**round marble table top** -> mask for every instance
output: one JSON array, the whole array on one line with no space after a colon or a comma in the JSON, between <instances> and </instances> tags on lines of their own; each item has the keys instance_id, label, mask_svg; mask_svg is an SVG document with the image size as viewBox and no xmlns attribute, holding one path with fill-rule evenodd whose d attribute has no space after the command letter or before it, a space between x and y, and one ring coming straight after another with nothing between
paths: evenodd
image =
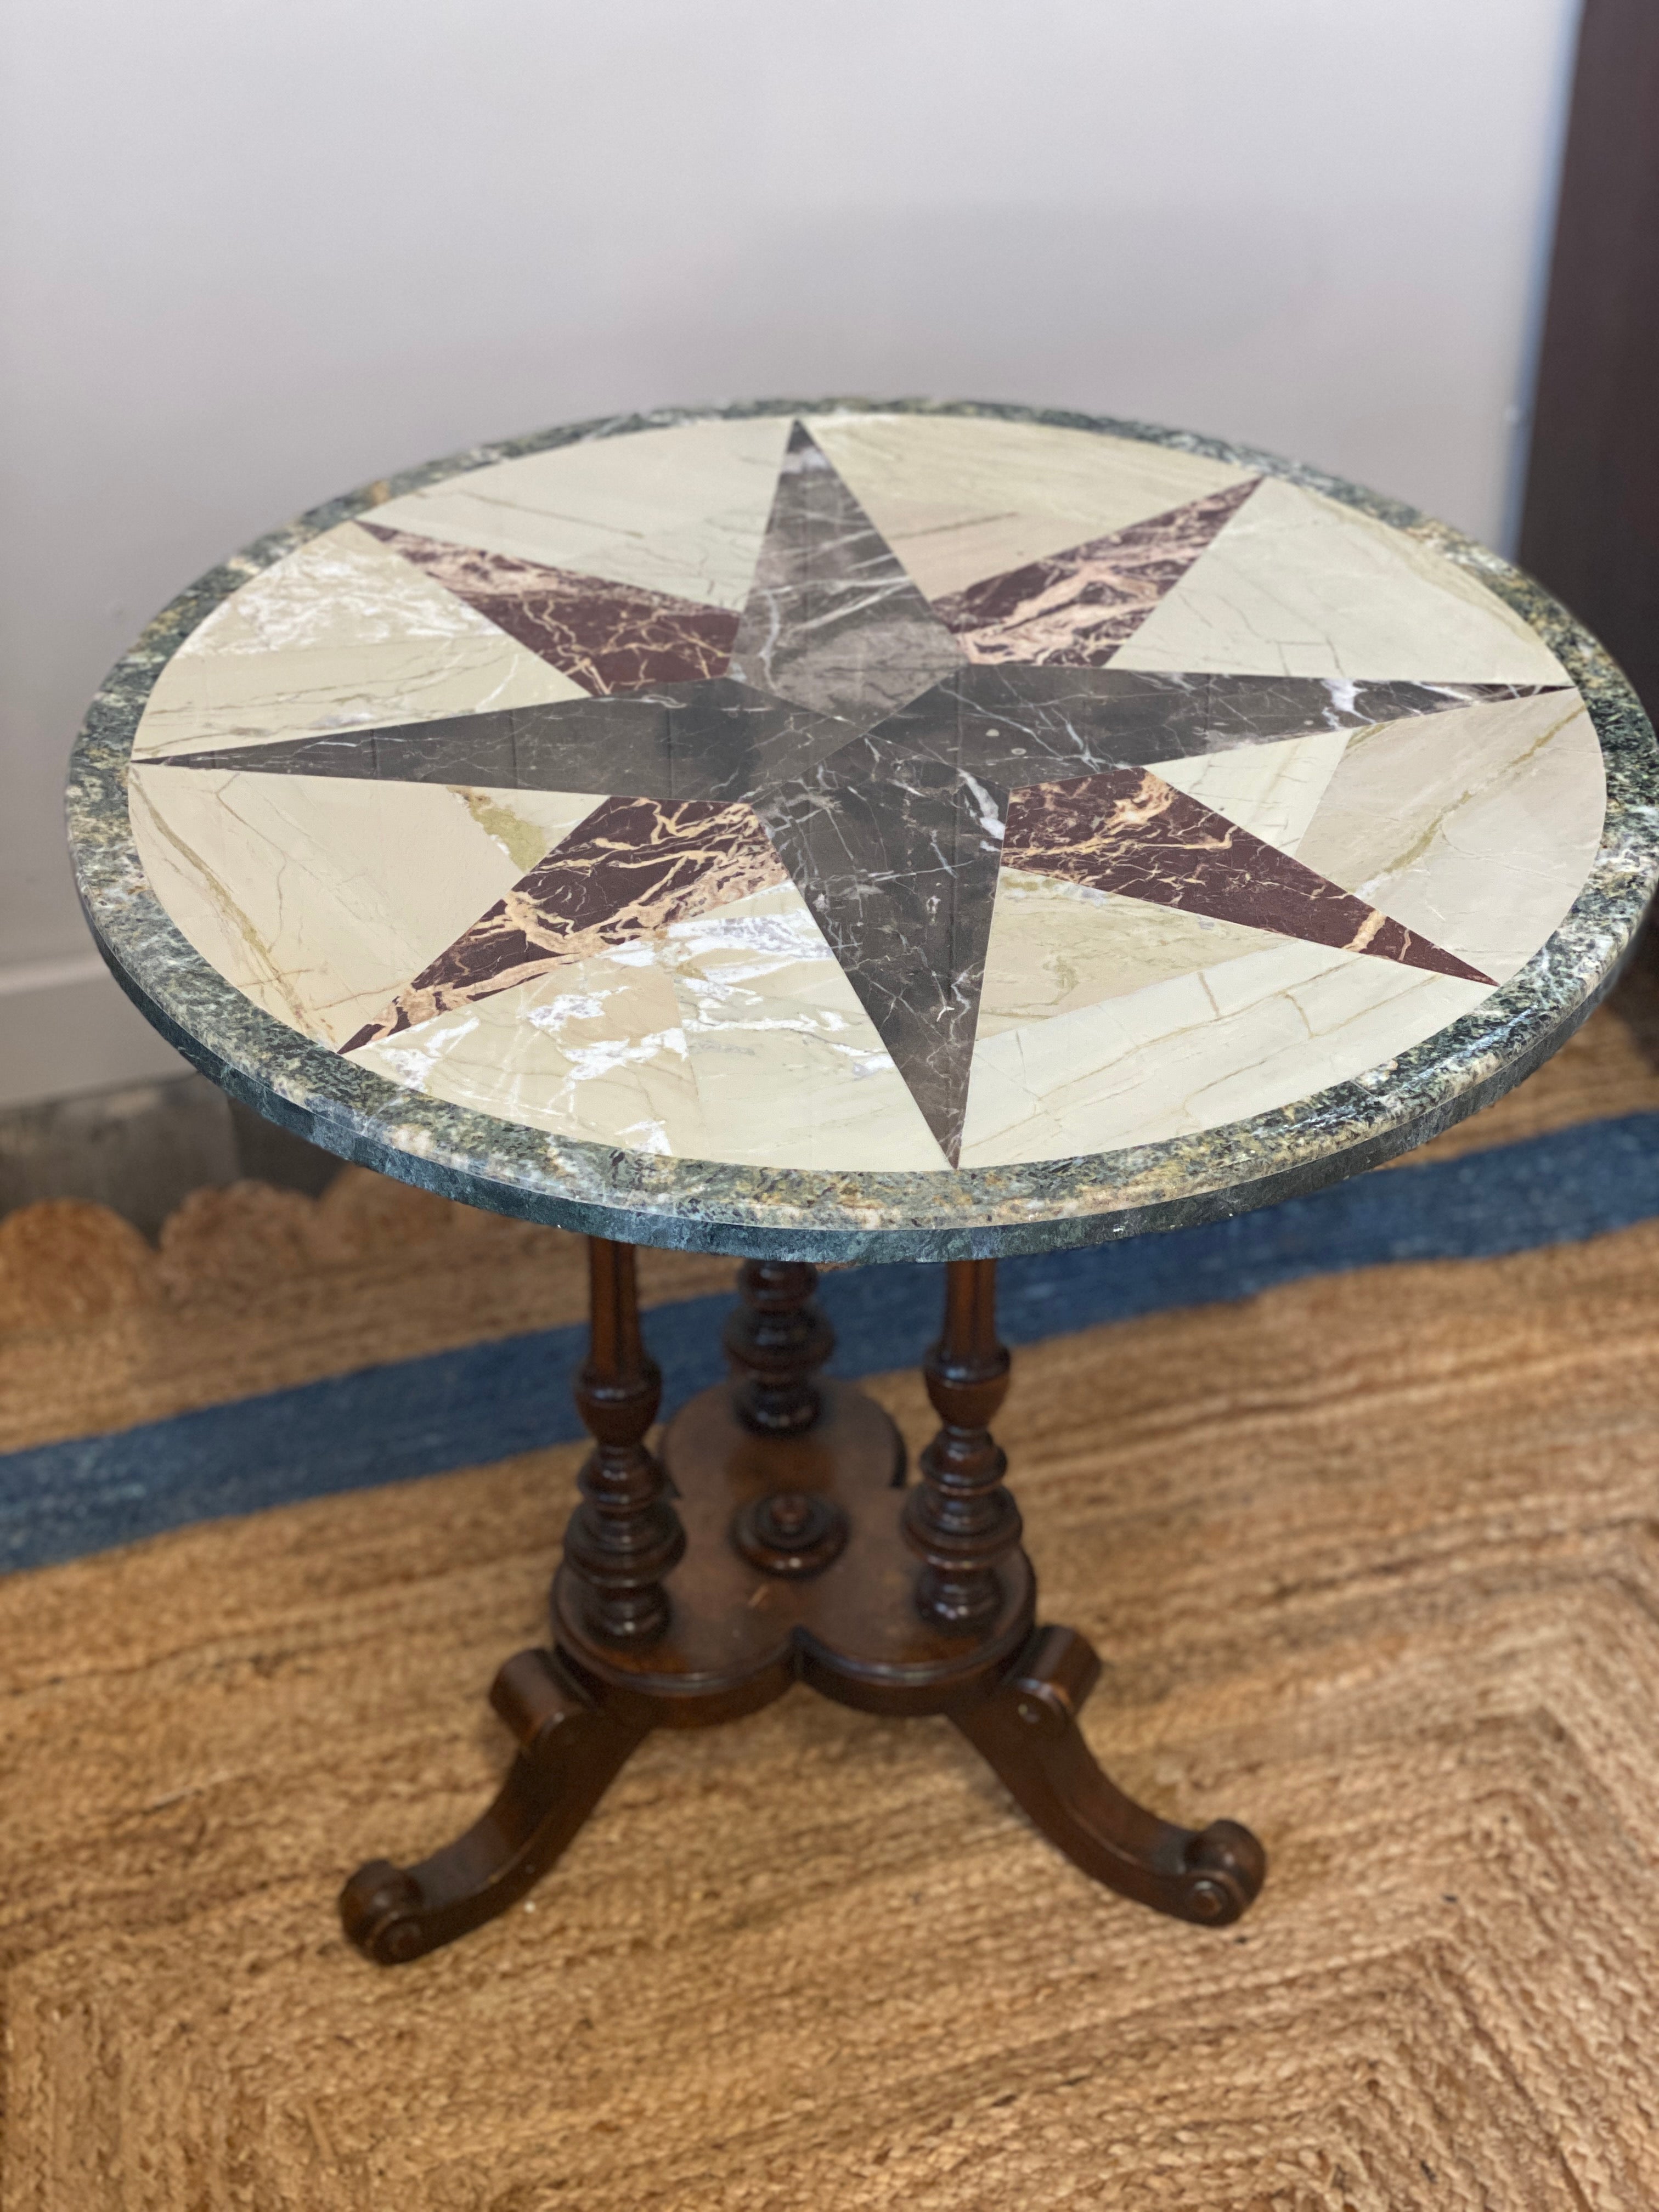
<instances>
[{"instance_id":1,"label":"round marble table top","mask_svg":"<svg viewBox=\"0 0 1659 2212\"><path fill-rule=\"evenodd\" d=\"M483 1205L639 1241L805 1257L947 1256L1035 1249L1201 1219L1310 1188L1400 1151L1496 1095L1554 1049L1607 985L1656 882L1654 738L1621 678L1564 611L1494 556L1391 503L1285 462L1186 434L1017 408L829 402L603 421L463 454L332 503L240 554L174 602L111 676L82 732L70 782L71 835L88 916L118 977L165 1033L228 1090L338 1152Z\"/></svg>"}]
</instances>

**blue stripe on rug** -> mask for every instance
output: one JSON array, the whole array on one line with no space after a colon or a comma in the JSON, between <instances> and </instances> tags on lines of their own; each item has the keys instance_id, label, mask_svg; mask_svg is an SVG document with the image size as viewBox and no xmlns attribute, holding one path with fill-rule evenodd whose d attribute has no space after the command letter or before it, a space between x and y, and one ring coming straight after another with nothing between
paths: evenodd
<instances>
[{"instance_id":1,"label":"blue stripe on rug","mask_svg":"<svg viewBox=\"0 0 1659 2212\"><path fill-rule=\"evenodd\" d=\"M45 1565L206 1519L443 1472L580 1437L569 1389L586 1332L574 1325L480 1344L204 1408L129 1430L0 1455L0 1566ZM1515 1145L1354 1179L1316 1194L1202 1227L1002 1263L999 1312L1005 1337L1013 1346L1158 1310L1237 1298L1313 1274L1431 1259L1481 1259L1602 1234L1659 1214L1659 1112L1573 1127ZM838 1334L835 1370L851 1376L917 1364L938 1325L935 1290L907 1265L825 1276L820 1299ZM729 1301L709 1296L653 1309L646 1318L649 1346L663 1368L667 1408L720 1377L719 1324Z\"/></svg>"}]
</instances>

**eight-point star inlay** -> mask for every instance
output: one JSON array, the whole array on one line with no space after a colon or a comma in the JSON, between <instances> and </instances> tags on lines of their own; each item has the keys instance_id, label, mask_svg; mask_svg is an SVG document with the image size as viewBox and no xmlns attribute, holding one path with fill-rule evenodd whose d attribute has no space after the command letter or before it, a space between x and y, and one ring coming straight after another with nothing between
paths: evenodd
<instances>
[{"instance_id":1,"label":"eight-point star inlay","mask_svg":"<svg viewBox=\"0 0 1659 2212\"><path fill-rule=\"evenodd\" d=\"M1122 644L1250 497L1254 480L928 602L803 423L793 427L749 597L741 613L374 526L363 526L591 694L537 706L160 757L157 766L593 793L592 811L343 1046L349 1052L580 957L793 878L951 1164L958 1160L992 910L1002 866L1484 984L1493 980L1191 795L1157 771L1198 755L1393 721L1559 687L1127 671L1108 665Z\"/></svg>"}]
</instances>

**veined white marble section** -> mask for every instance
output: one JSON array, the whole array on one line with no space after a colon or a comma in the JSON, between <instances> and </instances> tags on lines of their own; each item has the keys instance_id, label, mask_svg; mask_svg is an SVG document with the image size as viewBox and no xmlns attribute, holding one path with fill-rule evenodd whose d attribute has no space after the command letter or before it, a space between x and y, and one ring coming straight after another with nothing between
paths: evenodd
<instances>
[{"instance_id":1,"label":"veined white marble section","mask_svg":"<svg viewBox=\"0 0 1659 2212\"><path fill-rule=\"evenodd\" d=\"M1091 1153L1195 1133L1267 1110L1364 1073L1468 1012L1489 994L1485 987L1321 945L1279 939L1262 950L1056 1018L1009 1029L985 1041L975 1055L961 1164L964 1169Z\"/></svg>"},{"instance_id":2,"label":"veined white marble section","mask_svg":"<svg viewBox=\"0 0 1659 2212\"><path fill-rule=\"evenodd\" d=\"M1153 770L1161 778L1285 853L1298 855L1300 843L1329 787L1349 741L1350 732L1322 732L1309 737L1157 763Z\"/></svg>"},{"instance_id":3,"label":"veined white marble section","mask_svg":"<svg viewBox=\"0 0 1659 2212\"><path fill-rule=\"evenodd\" d=\"M1363 679L1559 684L1567 680L1558 661L1528 625L1472 576L1403 532L1297 485L1271 477L1265 480L1115 657L1116 667Z\"/></svg>"},{"instance_id":4,"label":"veined white marble section","mask_svg":"<svg viewBox=\"0 0 1659 2212\"><path fill-rule=\"evenodd\" d=\"M1553 933L1577 896L1598 847L1605 815L1605 784L1601 750L1587 711L1577 693L1571 690L1375 727L1353 734L1297 852L1301 860L1504 982L1518 971Z\"/></svg>"},{"instance_id":5,"label":"veined white marble section","mask_svg":"<svg viewBox=\"0 0 1659 2212\"><path fill-rule=\"evenodd\" d=\"M227 979L274 1017L336 1048L594 808L592 795L491 791L304 776L274 776L154 765L133 769L129 806L137 844L151 887L190 942Z\"/></svg>"},{"instance_id":6,"label":"veined white marble section","mask_svg":"<svg viewBox=\"0 0 1659 2212\"><path fill-rule=\"evenodd\" d=\"M369 517L374 522L452 543L617 580L709 605L741 609L749 592L790 426L787 416L697 422L585 441L483 468L381 505Z\"/></svg>"},{"instance_id":7,"label":"veined white marble section","mask_svg":"<svg viewBox=\"0 0 1659 2212\"><path fill-rule=\"evenodd\" d=\"M1247 480L1248 471L1158 445L1045 425L987 419L901 415L830 416L808 417L809 428L925 595L933 599Z\"/></svg>"},{"instance_id":8,"label":"veined white marble section","mask_svg":"<svg viewBox=\"0 0 1659 2212\"><path fill-rule=\"evenodd\" d=\"M1066 1015L1104 1000L1136 994L1150 986L1282 943L1276 933L1121 896L1084 884L1008 868L1000 876L988 947L976 1034L975 1071L987 1039L1025 1024Z\"/></svg>"},{"instance_id":9,"label":"veined white marble section","mask_svg":"<svg viewBox=\"0 0 1659 2212\"><path fill-rule=\"evenodd\" d=\"M787 883L670 927L662 957L672 973L702 1111L724 1161L835 1170L870 1169L943 1170L944 1156L851 984L835 959L797 888Z\"/></svg>"},{"instance_id":10,"label":"veined white marble section","mask_svg":"<svg viewBox=\"0 0 1659 2212\"><path fill-rule=\"evenodd\" d=\"M246 582L205 619L162 669L133 744L135 759L584 696L583 690L356 525L349 522L311 542Z\"/></svg>"},{"instance_id":11,"label":"veined white marble section","mask_svg":"<svg viewBox=\"0 0 1659 2212\"><path fill-rule=\"evenodd\" d=\"M477 1000L350 1055L402 1085L556 1133L665 1154L793 1168L946 1170L944 1155L796 888L790 884L729 903L645 940L561 965L538 981Z\"/></svg>"},{"instance_id":12,"label":"veined white marble section","mask_svg":"<svg viewBox=\"0 0 1659 2212\"><path fill-rule=\"evenodd\" d=\"M672 980L648 943L635 942L599 956L566 963L531 981L446 1012L392 1039L360 1048L349 1057L403 1087L547 1132L650 1153L718 1158L721 1155L702 1114Z\"/></svg>"}]
</instances>

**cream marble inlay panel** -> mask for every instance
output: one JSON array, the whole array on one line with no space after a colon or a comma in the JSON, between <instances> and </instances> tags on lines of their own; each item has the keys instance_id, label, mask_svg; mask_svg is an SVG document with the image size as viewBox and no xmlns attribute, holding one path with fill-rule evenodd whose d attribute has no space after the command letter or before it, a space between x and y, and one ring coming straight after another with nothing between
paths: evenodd
<instances>
[{"instance_id":1,"label":"cream marble inlay panel","mask_svg":"<svg viewBox=\"0 0 1659 2212\"><path fill-rule=\"evenodd\" d=\"M1281 479L1266 479L1114 659L1118 667L1439 682L1563 683L1565 674L1536 633L1475 579L1412 538L1375 520Z\"/></svg>"},{"instance_id":2,"label":"cream marble inlay panel","mask_svg":"<svg viewBox=\"0 0 1659 2212\"><path fill-rule=\"evenodd\" d=\"M1242 468L1165 447L1046 425L945 416L827 415L805 418L814 435L926 596L939 598L982 579L1121 528L1249 478Z\"/></svg>"},{"instance_id":3,"label":"cream marble inlay panel","mask_svg":"<svg viewBox=\"0 0 1659 2212\"><path fill-rule=\"evenodd\" d=\"M1558 927L1582 886L1598 845L1606 812L1601 754L1587 711L1575 692L1470 708L1429 720L1381 726L1354 733L1298 850L1303 861L1504 982L1519 970Z\"/></svg>"},{"instance_id":4,"label":"cream marble inlay panel","mask_svg":"<svg viewBox=\"0 0 1659 2212\"><path fill-rule=\"evenodd\" d=\"M945 1158L795 887L786 885L740 900L612 952L562 963L543 979L473 1002L350 1056L404 1085L564 1135L728 1162L836 1170L880 1167L944 1170Z\"/></svg>"},{"instance_id":5,"label":"cream marble inlay panel","mask_svg":"<svg viewBox=\"0 0 1659 2212\"><path fill-rule=\"evenodd\" d=\"M367 726L386 725L586 696L579 687L353 523L319 538L249 580L208 617L162 669L135 738L134 760Z\"/></svg>"},{"instance_id":6,"label":"cream marble inlay panel","mask_svg":"<svg viewBox=\"0 0 1659 2212\"><path fill-rule=\"evenodd\" d=\"M998 883L976 1030L975 1076L987 1039L1024 1024L1061 1016L1109 998L1127 996L1160 981L1279 944L1275 933L1150 903L1048 876L1005 868Z\"/></svg>"},{"instance_id":7,"label":"cream marble inlay panel","mask_svg":"<svg viewBox=\"0 0 1659 2212\"><path fill-rule=\"evenodd\" d=\"M836 1170L863 1169L943 1170L948 1164L854 991L833 957L799 890L790 883L671 927L660 956L673 978L691 1063L715 1157L728 1162Z\"/></svg>"},{"instance_id":8,"label":"cream marble inlay panel","mask_svg":"<svg viewBox=\"0 0 1659 2212\"><path fill-rule=\"evenodd\" d=\"M586 441L483 468L383 504L369 517L374 523L736 610L747 599L790 426L787 416L726 422L703 422Z\"/></svg>"},{"instance_id":9,"label":"cream marble inlay panel","mask_svg":"<svg viewBox=\"0 0 1659 2212\"><path fill-rule=\"evenodd\" d=\"M594 807L592 795L452 789L446 787L302 776L273 776L153 765L133 769L130 811L138 850L155 891L191 945L232 982L276 1018L336 1047L382 1008L391 995L501 896L525 871L526 851L539 858Z\"/></svg>"},{"instance_id":10,"label":"cream marble inlay panel","mask_svg":"<svg viewBox=\"0 0 1659 2212\"><path fill-rule=\"evenodd\" d=\"M349 1057L404 1087L555 1133L651 1153L719 1158L718 1140L706 1125L672 982L649 943L636 942L586 959L570 961L532 981L444 1013L388 1041L362 1048Z\"/></svg>"},{"instance_id":11,"label":"cream marble inlay panel","mask_svg":"<svg viewBox=\"0 0 1659 2212\"><path fill-rule=\"evenodd\" d=\"M1212 807L1279 849L1294 855L1332 781L1352 733L1340 731L1153 763L1154 772L1169 783Z\"/></svg>"},{"instance_id":12,"label":"cream marble inlay panel","mask_svg":"<svg viewBox=\"0 0 1659 2212\"><path fill-rule=\"evenodd\" d=\"M1485 987L1322 946L1280 940L1267 949L1055 1018L1009 1030L988 1040L975 1057L961 1165L966 1168L1082 1154L1164 1139L1264 1112L1367 1071L1469 1011L1488 994Z\"/></svg>"}]
</instances>

